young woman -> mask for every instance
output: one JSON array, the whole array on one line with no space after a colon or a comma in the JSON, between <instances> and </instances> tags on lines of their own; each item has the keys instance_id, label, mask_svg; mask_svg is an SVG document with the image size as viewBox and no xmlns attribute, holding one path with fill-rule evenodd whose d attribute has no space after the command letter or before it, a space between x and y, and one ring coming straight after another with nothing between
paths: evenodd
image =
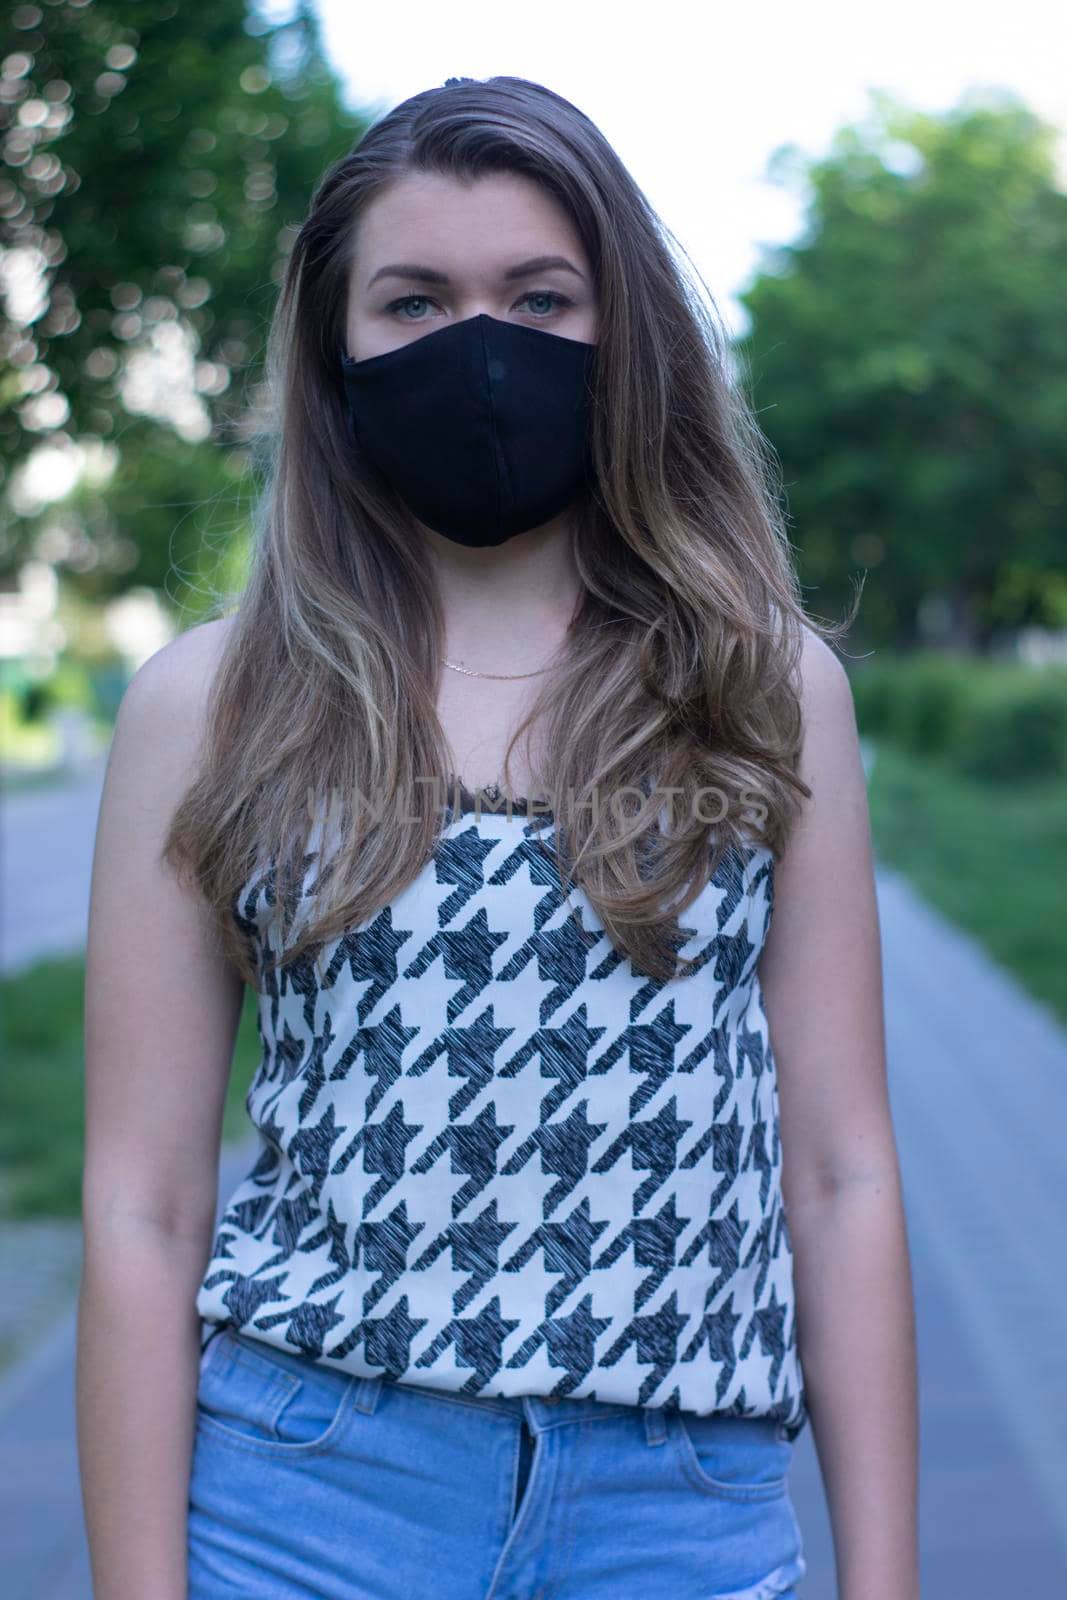
<instances>
[{"instance_id":1,"label":"young woman","mask_svg":"<svg viewBox=\"0 0 1067 1600\"><path fill-rule=\"evenodd\" d=\"M809 1415L829 1495L841 1600L915 1600L915 1394L909 1265L883 1054L879 944L864 781L847 678L827 641L843 631L805 618L764 444L730 372L725 340L637 186L591 121L546 87L500 76L452 80L393 109L323 179L293 250L271 337L274 453L251 575L236 610L180 636L136 673L119 715L101 810L92 895L87 1004L86 1255L79 1338L79 1447L97 1596L494 1600L792 1597L807 1567L786 1473ZM222 1108L245 981L257 989L263 1057L246 1099L259 1155L214 1222Z\"/></svg>"}]
</instances>

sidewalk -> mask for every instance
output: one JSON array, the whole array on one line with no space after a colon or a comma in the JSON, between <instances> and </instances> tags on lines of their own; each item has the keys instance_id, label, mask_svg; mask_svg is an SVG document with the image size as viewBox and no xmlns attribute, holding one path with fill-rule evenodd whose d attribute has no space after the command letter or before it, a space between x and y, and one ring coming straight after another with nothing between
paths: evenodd
<instances>
[{"instance_id":1,"label":"sidewalk","mask_svg":"<svg viewBox=\"0 0 1067 1600\"><path fill-rule=\"evenodd\" d=\"M82 1248L82 1227L79 1219L46 1218L19 1220L0 1220L0 1331L0 1383L8 1370L48 1332L76 1294L81 1270Z\"/></svg>"},{"instance_id":2,"label":"sidewalk","mask_svg":"<svg viewBox=\"0 0 1067 1600\"><path fill-rule=\"evenodd\" d=\"M93 1600L78 1473L75 1412L75 1369L77 1306L74 1297L32 1348L0 1374L0 1549L3 1553L3 1592L6 1600ZM222 1148L217 1213L254 1158L255 1140L251 1138ZM80 1275L80 1224L74 1224L78 1231L77 1265L71 1290L75 1296ZM0 1282L11 1283L5 1257Z\"/></svg>"},{"instance_id":3,"label":"sidewalk","mask_svg":"<svg viewBox=\"0 0 1067 1600\"><path fill-rule=\"evenodd\" d=\"M10 974L39 959L82 951L86 942L92 862L98 816L108 752L101 752L76 773L54 785L4 792L0 815L0 969Z\"/></svg>"}]
</instances>

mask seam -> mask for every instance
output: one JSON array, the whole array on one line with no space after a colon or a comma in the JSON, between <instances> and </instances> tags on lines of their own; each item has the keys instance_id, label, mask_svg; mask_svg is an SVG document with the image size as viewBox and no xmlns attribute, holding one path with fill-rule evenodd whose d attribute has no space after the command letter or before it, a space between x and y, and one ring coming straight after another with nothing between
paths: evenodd
<instances>
[{"instance_id":1,"label":"mask seam","mask_svg":"<svg viewBox=\"0 0 1067 1600\"><path fill-rule=\"evenodd\" d=\"M485 322L479 317L479 327L490 414L490 431L497 468L497 496L495 520L498 533L501 525L502 511L503 485L506 480L509 494L513 499L513 493L505 457L502 449L497 426L497 415L494 400L494 381L491 374L489 356L485 332Z\"/></svg>"}]
</instances>

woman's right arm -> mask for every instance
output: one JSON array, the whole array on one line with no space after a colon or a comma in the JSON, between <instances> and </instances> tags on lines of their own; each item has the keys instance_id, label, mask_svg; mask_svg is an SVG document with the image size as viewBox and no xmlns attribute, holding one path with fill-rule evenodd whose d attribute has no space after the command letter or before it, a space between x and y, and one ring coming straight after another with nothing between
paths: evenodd
<instances>
[{"instance_id":1,"label":"woman's right arm","mask_svg":"<svg viewBox=\"0 0 1067 1600\"><path fill-rule=\"evenodd\" d=\"M82 1190L84 1253L78 1312L76 1387L79 1465L95 1600L186 1600L187 1512L199 1367L200 1326L194 1298L213 1243L223 1107L243 995L242 981L220 953L202 904L158 859L167 823L193 772L203 725L206 696L229 621L225 619L188 630L151 658L135 674L120 705L104 783L93 861L85 990L85 1160Z\"/></svg>"}]
</instances>

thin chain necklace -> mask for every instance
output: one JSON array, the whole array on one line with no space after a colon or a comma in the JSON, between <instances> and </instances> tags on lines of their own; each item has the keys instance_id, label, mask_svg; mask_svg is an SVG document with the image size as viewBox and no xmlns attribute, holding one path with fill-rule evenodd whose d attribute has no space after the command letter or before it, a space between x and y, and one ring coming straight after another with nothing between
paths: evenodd
<instances>
[{"instance_id":1,"label":"thin chain necklace","mask_svg":"<svg viewBox=\"0 0 1067 1600\"><path fill-rule=\"evenodd\" d=\"M542 675L552 670L554 663L546 667L533 672L520 674L503 674L480 672L462 667L443 658L445 666L464 675L487 679L508 680L517 680ZM571 615L568 627L572 624L581 600L580 594Z\"/></svg>"},{"instance_id":2,"label":"thin chain necklace","mask_svg":"<svg viewBox=\"0 0 1067 1600\"><path fill-rule=\"evenodd\" d=\"M444 659L444 665L462 674L478 678L499 679L522 679L542 675L552 669L547 667L534 672L521 674L501 674L478 672L457 665Z\"/></svg>"}]
</instances>

